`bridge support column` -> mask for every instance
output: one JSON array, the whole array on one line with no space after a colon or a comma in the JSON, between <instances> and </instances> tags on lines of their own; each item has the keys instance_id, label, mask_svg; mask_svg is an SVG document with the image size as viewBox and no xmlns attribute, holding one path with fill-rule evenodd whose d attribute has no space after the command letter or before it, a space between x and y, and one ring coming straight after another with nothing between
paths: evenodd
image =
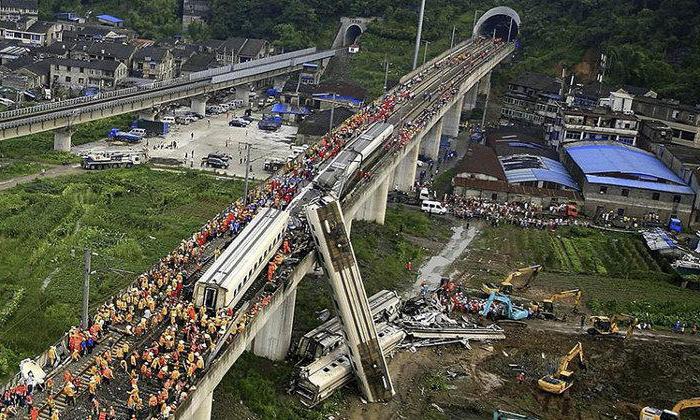
<instances>
[{"instance_id":1,"label":"bridge support column","mask_svg":"<svg viewBox=\"0 0 700 420\"><path fill-rule=\"evenodd\" d=\"M250 89L248 85L242 85L236 86L235 95L235 99L243 101L243 108L246 109L250 107Z\"/></svg>"},{"instance_id":2,"label":"bridge support column","mask_svg":"<svg viewBox=\"0 0 700 420\"><path fill-rule=\"evenodd\" d=\"M375 194L371 194L366 200L362 206L356 211L352 218L353 220L368 221L373 221L373 216L374 202Z\"/></svg>"},{"instance_id":3,"label":"bridge support column","mask_svg":"<svg viewBox=\"0 0 700 420\"><path fill-rule=\"evenodd\" d=\"M379 186L373 196L372 201L373 206L372 211L372 221L378 224L383 225L385 221L388 193L390 186L391 176L387 176L383 182Z\"/></svg>"},{"instance_id":4,"label":"bridge support column","mask_svg":"<svg viewBox=\"0 0 700 420\"><path fill-rule=\"evenodd\" d=\"M211 414L213 398L213 391L203 398L198 407L192 418L194 420L211 420Z\"/></svg>"},{"instance_id":5,"label":"bridge support column","mask_svg":"<svg viewBox=\"0 0 700 420\"><path fill-rule=\"evenodd\" d=\"M61 151L70 152L72 144L71 142L72 134L72 130L69 128L62 128L54 130L54 150Z\"/></svg>"},{"instance_id":6,"label":"bridge support column","mask_svg":"<svg viewBox=\"0 0 700 420\"><path fill-rule=\"evenodd\" d=\"M421 149L419 144L415 144L413 147L396 167L393 174L393 187L404 192L410 192L415 184L416 170L417 162L420 150Z\"/></svg>"},{"instance_id":7,"label":"bridge support column","mask_svg":"<svg viewBox=\"0 0 700 420\"><path fill-rule=\"evenodd\" d=\"M425 133L420 142L420 154L428 157L434 160L437 160L439 156L440 144L443 128L443 119L441 119L429 130ZM448 113L452 112L451 109Z\"/></svg>"},{"instance_id":8,"label":"bridge support column","mask_svg":"<svg viewBox=\"0 0 700 420\"><path fill-rule=\"evenodd\" d=\"M462 107L462 100L458 100L455 104L450 107L445 114L442 119L442 129L444 134L450 137L457 137L459 133L459 127L461 115Z\"/></svg>"},{"instance_id":9,"label":"bridge support column","mask_svg":"<svg viewBox=\"0 0 700 420\"><path fill-rule=\"evenodd\" d=\"M490 90L491 86L491 71L490 71L480 79L478 85L478 94L483 95L487 95Z\"/></svg>"},{"instance_id":10,"label":"bridge support column","mask_svg":"<svg viewBox=\"0 0 700 420\"><path fill-rule=\"evenodd\" d=\"M190 107L192 112L202 115L206 115L206 109L207 99L209 98L203 97L195 97L191 99L191 107Z\"/></svg>"},{"instance_id":11,"label":"bridge support column","mask_svg":"<svg viewBox=\"0 0 700 420\"><path fill-rule=\"evenodd\" d=\"M280 361L286 358L291 342L291 337L295 306L296 290L294 290L285 300L255 337L252 346L254 354L272 360Z\"/></svg>"},{"instance_id":12,"label":"bridge support column","mask_svg":"<svg viewBox=\"0 0 700 420\"><path fill-rule=\"evenodd\" d=\"M475 108L478 94L478 86L474 85L472 88L467 91L464 97L462 109L464 111L470 112Z\"/></svg>"}]
</instances>

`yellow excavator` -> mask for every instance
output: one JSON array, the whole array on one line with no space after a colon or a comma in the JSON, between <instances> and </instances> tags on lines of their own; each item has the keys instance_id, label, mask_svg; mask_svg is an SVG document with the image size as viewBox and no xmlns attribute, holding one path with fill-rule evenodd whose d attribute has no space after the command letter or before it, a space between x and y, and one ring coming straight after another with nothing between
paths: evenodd
<instances>
[{"instance_id":1,"label":"yellow excavator","mask_svg":"<svg viewBox=\"0 0 700 420\"><path fill-rule=\"evenodd\" d=\"M685 409L692 408L696 408L700 407L700 397L698 397L678 401L671 410L662 410L651 407L644 407L640 413L640 420L676 420L680 419L680 412Z\"/></svg>"},{"instance_id":2,"label":"yellow excavator","mask_svg":"<svg viewBox=\"0 0 700 420\"><path fill-rule=\"evenodd\" d=\"M552 319L556 318L554 307L554 302L568 300L572 301L574 304L574 311L577 311L582 295L581 289L572 289L556 293L543 300L540 308L541 314L546 319Z\"/></svg>"},{"instance_id":3,"label":"yellow excavator","mask_svg":"<svg viewBox=\"0 0 700 420\"><path fill-rule=\"evenodd\" d=\"M587 332L592 335L614 337L620 337L627 338L631 337L638 322L637 318L623 314L619 314L611 317L601 316L594 316L590 317L591 326L588 328ZM620 324L624 322L629 324L625 333L623 334Z\"/></svg>"},{"instance_id":4,"label":"yellow excavator","mask_svg":"<svg viewBox=\"0 0 700 420\"><path fill-rule=\"evenodd\" d=\"M498 285L491 283L486 283L482 284L482 291L489 296L492 293L496 292L504 294L512 294L514 289L513 280L522 278L523 283L515 287L518 290L523 290L527 289L537 276L543 267L540 265L532 265L534 266L525 267L518 269L508 274L504 280Z\"/></svg>"},{"instance_id":5,"label":"yellow excavator","mask_svg":"<svg viewBox=\"0 0 700 420\"><path fill-rule=\"evenodd\" d=\"M583 369L585 366L582 346L579 341L560 361L557 371L551 375L546 375L538 380L538 387L546 392L554 394L562 394L573 385L573 381L571 378L574 372L569 369L569 365L577 356L579 360L579 364Z\"/></svg>"}]
</instances>

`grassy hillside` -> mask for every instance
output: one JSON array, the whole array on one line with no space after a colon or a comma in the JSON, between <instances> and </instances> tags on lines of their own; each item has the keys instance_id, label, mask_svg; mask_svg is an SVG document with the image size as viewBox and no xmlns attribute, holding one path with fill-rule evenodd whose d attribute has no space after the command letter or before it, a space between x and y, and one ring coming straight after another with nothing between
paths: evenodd
<instances>
[{"instance_id":1,"label":"grassy hillside","mask_svg":"<svg viewBox=\"0 0 700 420\"><path fill-rule=\"evenodd\" d=\"M237 182L217 180L197 172L178 174L153 171L147 168L88 173L35 182L3 192L0 196L0 331L0 375L4 374L2 366L2 351L9 349L16 357L41 351L58 338L71 325L77 323L82 302L82 251L87 246L99 255L93 256L93 268L96 272L91 279L91 308L96 306L131 281L239 195L242 187ZM9 316L2 315L10 307Z\"/></svg>"}]
</instances>

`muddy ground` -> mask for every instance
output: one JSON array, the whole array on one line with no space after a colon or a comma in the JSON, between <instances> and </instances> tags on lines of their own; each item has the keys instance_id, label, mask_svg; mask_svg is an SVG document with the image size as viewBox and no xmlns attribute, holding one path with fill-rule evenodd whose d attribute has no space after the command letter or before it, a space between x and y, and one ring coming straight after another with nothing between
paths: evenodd
<instances>
[{"instance_id":1,"label":"muddy ground","mask_svg":"<svg viewBox=\"0 0 700 420\"><path fill-rule=\"evenodd\" d=\"M651 343L639 340L605 339L579 335L546 332L530 328L507 327L507 340L490 344L473 343L471 351L457 345L448 347L397 352L389 362L398 395L390 403L370 405L362 403L358 397L350 397L347 410L340 413L340 417L354 419L395 419L437 418L488 419L494 409L502 409L547 419L638 419L641 408L646 405L669 409L679 399L700 394L700 356L697 345L666 343ZM537 387L537 379L551 371L559 360L578 341L582 342L586 367L581 370L574 361L574 385L562 396L546 394ZM684 412L684 418L700 418L700 410ZM525 382L519 383L515 377L521 368L525 373Z\"/></svg>"}]
</instances>

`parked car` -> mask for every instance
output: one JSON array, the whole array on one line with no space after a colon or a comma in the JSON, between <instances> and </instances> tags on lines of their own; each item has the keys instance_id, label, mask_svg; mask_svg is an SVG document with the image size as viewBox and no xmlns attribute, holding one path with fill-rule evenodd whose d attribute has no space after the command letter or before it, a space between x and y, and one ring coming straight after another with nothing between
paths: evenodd
<instances>
[{"instance_id":1,"label":"parked car","mask_svg":"<svg viewBox=\"0 0 700 420\"><path fill-rule=\"evenodd\" d=\"M247 127L250 123L250 121L240 117L236 117L229 121L229 126L234 127Z\"/></svg>"},{"instance_id":2,"label":"parked car","mask_svg":"<svg viewBox=\"0 0 700 420\"><path fill-rule=\"evenodd\" d=\"M207 167L208 166L219 168L228 168L229 164L230 156L225 154L217 153L212 153L202 159Z\"/></svg>"}]
</instances>

